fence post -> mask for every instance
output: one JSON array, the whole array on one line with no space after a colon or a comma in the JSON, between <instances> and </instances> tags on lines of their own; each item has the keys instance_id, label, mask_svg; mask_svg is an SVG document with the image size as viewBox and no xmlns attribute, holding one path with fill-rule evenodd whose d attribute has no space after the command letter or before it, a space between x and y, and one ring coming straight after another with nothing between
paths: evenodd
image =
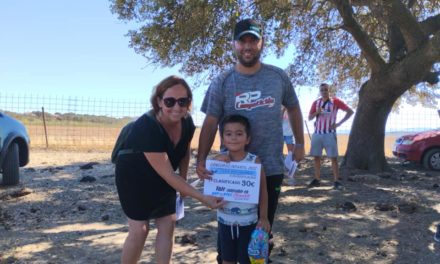
<instances>
[{"instance_id":1,"label":"fence post","mask_svg":"<svg viewBox=\"0 0 440 264\"><path fill-rule=\"evenodd\" d=\"M46 125L45 116L44 107L42 107L42 112L43 122L45 135L46 143L46 148L48 148L49 147L48 142L47 130Z\"/></svg>"}]
</instances>

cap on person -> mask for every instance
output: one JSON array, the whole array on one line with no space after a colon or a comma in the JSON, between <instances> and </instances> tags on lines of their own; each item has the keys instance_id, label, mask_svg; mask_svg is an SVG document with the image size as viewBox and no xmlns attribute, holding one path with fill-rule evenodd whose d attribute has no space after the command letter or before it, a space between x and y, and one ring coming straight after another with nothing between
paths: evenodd
<instances>
[{"instance_id":1,"label":"cap on person","mask_svg":"<svg viewBox=\"0 0 440 264\"><path fill-rule=\"evenodd\" d=\"M234 40L238 40L243 36L247 34L251 34L260 39L263 37L261 36L262 32L261 26L256 20L250 19L245 19L240 21L236 24L234 31Z\"/></svg>"}]
</instances>

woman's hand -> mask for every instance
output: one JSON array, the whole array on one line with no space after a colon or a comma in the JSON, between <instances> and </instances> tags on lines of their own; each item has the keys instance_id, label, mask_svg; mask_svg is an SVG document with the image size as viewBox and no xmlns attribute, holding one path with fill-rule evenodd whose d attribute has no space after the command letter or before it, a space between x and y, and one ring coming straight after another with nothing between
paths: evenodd
<instances>
[{"instance_id":1,"label":"woman's hand","mask_svg":"<svg viewBox=\"0 0 440 264\"><path fill-rule=\"evenodd\" d=\"M257 224L258 225L256 226L261 228L268 233L270 232L270 224L267 218L260 218Z\"/></svg>"},{"instance_id":2,"label":"woman's hand","mask_svg":"<svg viewBox=\"0 0 440 264\"><path fill-rule=\"evenodd\" d=\"M212 209L216 209L222 207L223 207L226 202L226 201L223 200L223 198L216 197L212 196L204 195L204 198L202 202L208 207Z\"/></svg>"}]
</instances>

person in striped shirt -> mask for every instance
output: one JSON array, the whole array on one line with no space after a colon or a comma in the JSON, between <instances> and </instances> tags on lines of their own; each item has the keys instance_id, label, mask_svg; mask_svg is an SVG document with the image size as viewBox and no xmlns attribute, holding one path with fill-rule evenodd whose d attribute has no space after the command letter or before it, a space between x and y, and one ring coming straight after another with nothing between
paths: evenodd
<instances>
[{"instance_id":1,"label":"person in striped shirt","mask_svg":"<svg viewBox=\"0 0 440 264\"><path fill-rule=\"evenodd\" d=\"M310 155L314 157L314 170L315 168L314 178L308 185L309 188L320 186L320 174L322 150L325 149L327 155L331 160L332 168L334 179L334 189L342 189L342 186L339 180L339 170L337 160L338 154L338 150L336 132L336 128L338 127L351 117L353 110L338 98L329 96L329 85L323 82L320 86L320 93L321 97L313 102L309 114L309 120L315 119L315 130L312 136L311 144ZM339 109L346 112L345 116L337 123L337 113Z\"/></svg>"}]
</instances>

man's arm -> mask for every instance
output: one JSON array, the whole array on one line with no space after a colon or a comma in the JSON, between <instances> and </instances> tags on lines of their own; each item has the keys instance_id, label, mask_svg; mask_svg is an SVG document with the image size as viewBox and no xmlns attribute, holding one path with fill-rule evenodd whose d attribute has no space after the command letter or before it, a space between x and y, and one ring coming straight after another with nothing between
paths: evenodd
<instances>
[{"instance_id":1,"label":"man's arm","mask_svg":"<svg viewBox=\"0 0 440 264\"><path fill-rule=\"evenodd\" d=\"M314 119L316 117L321 113L321 108L318 108L316 111L316 106L317 102L315 101L314 101L309 112L308 120L310 121Z\"/></svg>"},{"instance_id":2,"label":"man's arm","mask_svg":"<svg viewBox=\"0 0 440 264\"><path fill-rule=\"evenodd\" d=\"M200 179L205 179L210 178L211 173L206 169L206 159L213 144L216 135L218 124L218 120L215 116L207 115L203 123L199 138L196 171Z\"/></svg>"},{"instance_id":3,"label":"man's arm","mask_svg":"<svg viewBox=\"0 0 440 264\"><path fill-rule=\"evenodd\" d=\"M342 110L346 112L346 113L343 119L342 119L338 122L333 125L332 126L333 129L335 129L341 125L353 115L354 111L351 108L348 107L348 109Z\"/></svg>"},{"instance_id":4,"label":"man's arm","mask_svg":"<svg viewBox=\"0 0 440 264\"><path fill-rule=\"evenodd\" d=\"M297 104L291 107L287 108L290 124L295 138L294 157L294 158L297 162L303 159L305 154L304 147L304 134L303 119L299 103L297 103Z\"/></svg>"}]
</instances>

